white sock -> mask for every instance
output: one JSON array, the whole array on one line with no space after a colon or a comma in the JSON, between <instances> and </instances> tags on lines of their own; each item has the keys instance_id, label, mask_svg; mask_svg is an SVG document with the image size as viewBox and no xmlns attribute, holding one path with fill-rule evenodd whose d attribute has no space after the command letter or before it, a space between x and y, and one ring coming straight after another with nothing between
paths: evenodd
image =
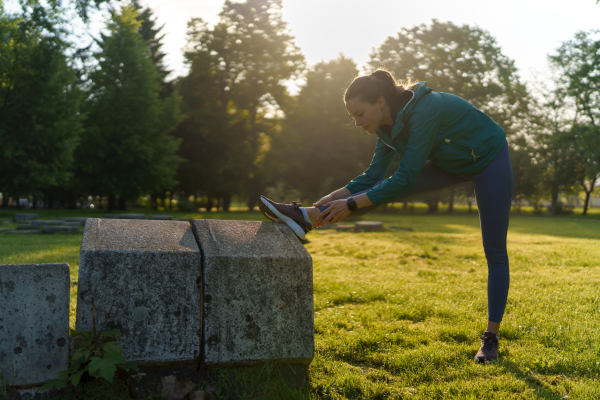
<instances>
[{"instance_id":1,"label":"white sock","mask_svg":"<svg viewBox=\"0 0 600 400\"><path fill-rule=\"evenodd\" d=\"M304 207L300 207L300 211L301 210L306 221L306 222L312 226L312 223Z\"/></svg>"}]
</instances>

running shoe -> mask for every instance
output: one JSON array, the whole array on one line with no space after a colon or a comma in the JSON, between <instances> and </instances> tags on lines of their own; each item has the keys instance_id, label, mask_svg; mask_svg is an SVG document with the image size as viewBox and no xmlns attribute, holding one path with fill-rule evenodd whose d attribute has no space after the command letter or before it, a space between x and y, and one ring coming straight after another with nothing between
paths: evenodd
<instances>
[{"instance_id":1,"label":"running shoe","mask_svg":"<svg viewBox=\"0 0 600 400\"><path fill-rule=\"evenodd\" d=\"M481 346L479 350L475 356L475 360L481 363L488 363L495 362L498 358L498 351L499 347L498 338L499 338L496 334L489 332L485 332L481 339Z\"/></svg>"},{"instance_id":2,"label":"running shoe","mask_svg":"<svg viewBox=\"0 0 600 400\"><path fill-rule=\"evenodd\" d=\"M290 204L285 204L277 203L263 196L259 197L259 208L265 217L277 222L285 222L301 240L306 240L306 233L312 230L312 224L307 223L301 210L299 202L293 202Z\"/></svg>"}]
</instances>

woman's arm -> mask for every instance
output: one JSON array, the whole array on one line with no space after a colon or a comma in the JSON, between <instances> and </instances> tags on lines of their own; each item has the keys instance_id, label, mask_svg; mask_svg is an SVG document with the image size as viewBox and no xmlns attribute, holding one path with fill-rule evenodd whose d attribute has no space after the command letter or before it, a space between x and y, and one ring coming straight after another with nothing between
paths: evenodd
<instances>
[{"instance_id":1,"label":"woman's arm","mask_svg":"<svg viewBox=\"0 0 600 400\"><path fill-rule=\"evenodd\" d=\"M318 207L326 204L327 203L335 200L344 198L351 195L351 192L346 188L341 188L325 196L313 204L313 206Z\"/></svg>"}]
</instances>

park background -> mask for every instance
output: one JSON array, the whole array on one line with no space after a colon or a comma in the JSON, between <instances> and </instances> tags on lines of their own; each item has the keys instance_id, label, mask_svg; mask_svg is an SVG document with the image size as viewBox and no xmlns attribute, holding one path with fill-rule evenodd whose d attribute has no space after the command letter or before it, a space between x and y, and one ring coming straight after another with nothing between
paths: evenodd
<instances>
[{"instance_id":1,"label":"park background","mask_svg":"<svg viewBox=\"0 0 600 400\"><path fill-rule=\"evenodd\" d=\"M479 22L423 19L427 12L398 25L391 37L369 45L362 59L353 54L307 61L284 19L287 2L262 0L218 3L220 14L200 21L190 10L183 63L168 61L174 57L154 10L138 3L84 1L0 3L0 219L3 228L16 228L14 214L30 207L43 219L118 215L123 208L186 219L211 218L247 220L263 219L253 208L260 193L280 201L301 200L306 204L342 186L368 166L376 140L355 127L342 104L342 91L355 75L383 65L401 79L427 80L432 89L461 95L486 112L506 130L515 176L515 195L508 240L512 285L501 335L500 361L492 366L472 363L486 319L486 267L472 186L429 195L385 208L367 217L385 222L385 232L344 233L329 229L312 232L305 246L313 258L315 302L315 355L306 389L289 388L262 369L257 374L224 376L217 382L225 396L234 381L240 398L386 399L391 398L506 398L600 398L600 296L600 229L598 208L587 208L597 197L600 102L600 38L594 26L600 7L595 0L577 2L562 11L569 22L547 21L560 33L579 14L575 27L590 25L558 39L548 51L547 68L537 73L516 68L524 63L507 56L487 27L495 9L487 4ZM74 328L81 233L73 235L0 235L0 264L67 263L71 266L71 324ZM100 384L70 398L130 398L117 388ZM329 7L330 19L339 12L359 32L378 20L354 21L367 12ZM534 56L537 41L529 25L522 36ZM515 25L523 28L527 19L515 8ZM543 21L545 3L540 3L538 19ZM465 6L482 7L476 2L464 2Z\"/></svg>"},{"instance_id":2,"label":"park background","mask_svg":"<svg viewBox=\"0 0 600 400\"><path fill-rule=\"evenodd\" d=\"M593 0L580 4L585 13L577 23L556 21L556 7L522 10L540 17L537 36L515 8L512 24L521 27L526 45L517 50L511 38L511 49L528 69L522 73L485 26L497 27L488 5L473 18L474 6L466 1L464 13L480 22L463 24L437 19L412 25L398 25L392 34L378 43L369 43L371 52L362 56L361 65L341 52L332 59L308 63L284 18L285 2L257 1L240 2L208 2L196 7L206 12L211 23L189 14L184 38L177 39L184 49L165 48L166 36L153 10L137 2L2 2L0 98L0 188L2 207L67 208L91 207L109 211L140 207L187 211L254 207L260 193L279 201L301 200L305 205L342 186L369 166L375 140L353 126L341 100L343 90L355 75L383 66L393 71L398 79L426 80L432 89L460 95L488 114L505 129L511 149L511 160L515 175L514 206L530 206L535 213L567 214L574 207L585 216L590 206L600 205L595 187L598 183L600 99L600 35L593 29L573 32L550 48L545 66L539 66L540 48L548 48L547 30L563 32L598 20L600 8ZM372 11L359 20L360 4L348 3L342 12L331 5L308 4L306 15L316 15L305 24L319 24L311 49L312 58L322 55L312 50L327 47L322 26L326 19L332 19L331 36L336 43L354 43L348 48L365 48L363 31L376 24ZM474 204L473 189L467 187L412 199L436 213L440 204L451 211L455 203ZM402 17L405 23L425 18ZM571 7L565 15L581 15Z\"/></svg>"}]
</instances>

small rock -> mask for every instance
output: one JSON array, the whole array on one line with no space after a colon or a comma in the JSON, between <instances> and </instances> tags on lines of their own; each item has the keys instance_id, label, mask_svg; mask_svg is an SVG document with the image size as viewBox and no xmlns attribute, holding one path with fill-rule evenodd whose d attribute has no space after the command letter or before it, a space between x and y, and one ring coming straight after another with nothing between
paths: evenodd
<instances>
[{"instance_id":1,"label":"small rock","mask_svg":"<svg viewBox=\"0 0 600 400\"><path fill-rule=\"evenodd\" d=\"M161 378L162 387L163 391L162 395L164 399L171 400L180 400L184 398L196 385L189 377L178 383L177 377L172 375L170 376L166 376Z\"/></svg>"},{"instance_id":2,"label":"small rock","mask_svg":"<svg viewBox=\"0 0 600 400\"><path fill-rule=\"evenodd\" d=\"M202 390L196 390L198 391L193 391L189 392L189 400L205 400L206 398L206 393Z\"/></svg>"}]
</instances>

